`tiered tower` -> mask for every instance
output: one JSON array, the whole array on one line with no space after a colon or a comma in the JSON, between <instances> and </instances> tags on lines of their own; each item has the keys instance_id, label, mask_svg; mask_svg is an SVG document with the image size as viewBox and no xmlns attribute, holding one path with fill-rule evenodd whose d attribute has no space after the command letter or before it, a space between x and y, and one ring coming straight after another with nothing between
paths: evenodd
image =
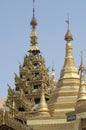
<instances>
[{"instance_id":1,"label":"tiered tower","mask_svg":"<svg viewBox=\"0 0 86 130\"><path fill-rule=\"evenodd\" d=\"M58 80L57 87L50 96L49 105L50 110L53 116L57 116L60 119L66 119L66 113L70 111L73 111L75 108L77 97L79 86L80 81L78 80L80 80L78 72L78 70L75 65L73 56L72 51L72 47L71 42L73 39L72 35L69 28L69 20L68 22L68 27L67 32L65 36L66 44L66 53L65 58L64 65L61 71L60 75L60 79Z\"/></svg>"},{"instance_id":2,"label":"tiered tower","mask_svg":"<svg viewBox=\"0 0 86 130\"><path fill-rule=\"evenodd\" d=\"M37 22L35 16L35 11L33 7L33 16L30 24L32 27L32 31L30 36L31 40L31 44L29 50L28 49L29 55L24 56L24 61L23 65L20 65L19 68L19 75L18 77L16 73L15 76L15 86L16 86L15 90L13 89L9 86L8 93L7 103L8 107L10 107L11 112L13 115L20 112L28 112L30 114L35 113L35 111L40 111L39 109L40 104L38 107L39 102L41 104L47 104L45 103L48 99L49 101L50 86L50 82L49 71L45 64L45 62L44 58L43 58L39 48L37 45L37 38L36 28ZM47 107L42 109L44 110L44 109L48 110L48 108ZM47 106L48 105L45 105L41 107L43 107ZM41 112L40 113L40 114L42 113L43 115L43 112ZM41 102L45 101L44 102L44 103Z\"/></svg>"}]
</instances>

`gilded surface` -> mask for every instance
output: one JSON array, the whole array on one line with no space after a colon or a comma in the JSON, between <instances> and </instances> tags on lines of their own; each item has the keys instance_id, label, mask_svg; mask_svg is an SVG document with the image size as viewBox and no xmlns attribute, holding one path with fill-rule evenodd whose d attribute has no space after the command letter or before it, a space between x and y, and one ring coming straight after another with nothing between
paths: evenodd
<instances>
[{"instance_id":1,"label":"gilded surface","mask_svg":"<svg viewBox=\"0 0 86 130\"><path fill-rule=\"evenodd\" d=\"M84 74L85 68L82 61L82 57L81 60L81 64L78 72L78 68L75 66L71 42L73 39L72 35L69 29L69 27L65 36L66 44L66 48L65 59L63 67L61 71L59 80L56 79L55 72L53 68L52 71L52 76L49 75L49 68L46 67L45 61L43 57L37 44L37 39L38 37L36 32L36 28L37 22L35 17L34 10L33 11L33 16L31 21L32 31L30 36L31 42L30 40L31 44L29 50L28 49L29 55L24 56L24 61L22 65L20 63L19 68L19 77L16 73L15 76L15 89L12 89L9 85L8 92L7 100L3 107L3 110L0 110L0 128L1 130L10 128L8 129L19 130L46 130L44 129L53 130L65 130L63 129L70 130L79 130L81 125L80 118L75 121L71 122L67 122L66 112L67 113L72 111L76 111L74 113L86 111L84 106L86 103L86 86Z\"/></svg>"}]
</instances>

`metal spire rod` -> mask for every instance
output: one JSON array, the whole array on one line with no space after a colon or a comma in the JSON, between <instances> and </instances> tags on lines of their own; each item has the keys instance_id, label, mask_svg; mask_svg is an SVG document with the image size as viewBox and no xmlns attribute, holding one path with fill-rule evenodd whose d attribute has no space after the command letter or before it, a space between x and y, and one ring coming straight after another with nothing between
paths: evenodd
<instances>
[{"instance_id":1,"label":"metal spire rod","mask_svg":"<svg viewBox=\"0 0 86 130\"><path fill-rule=\"evenodd\" d=\"M83 62L83 51L81 51L81 65Z\"/></svg>"},{"instance_id":2,"label":"metal spire rod","mask_svg":"<svg viewBox=\"0 0 86 130\"><path fill-rule=\"evenodd\" d=\"M67 18L66 22L68 25L68 30L69 28L69 23L70 25L69 18L69 14L67 14L68 20Z\"/></svg>"},{"instance_id":3,"label":"metal spire rod","mask_svg":"<svg viewBox=\"0 0 86 130\"><path fill-rule=\"evenodd\" d=\"M33 15L34 17L35 9L35 0L33 0Z\"/></svg>"},{"instance_id":4,"label":"metal spire rod","mask_svg":"<svg viewBox=\"0 0 86 130\"><path fill-rule=\"evenodd\" d=\"M33 5L34 7L35 0L33 0Z\"/></svg>"}]
</instances>

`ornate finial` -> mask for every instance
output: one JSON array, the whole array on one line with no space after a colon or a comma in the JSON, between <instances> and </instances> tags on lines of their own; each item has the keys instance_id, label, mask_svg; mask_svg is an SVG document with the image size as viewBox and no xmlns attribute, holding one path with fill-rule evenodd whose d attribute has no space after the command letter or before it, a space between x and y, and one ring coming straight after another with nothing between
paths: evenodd
<instances>
[{"instance_id":1,"label":"ornate finial","mask_svg":"<svg viewBox=\"0 0 86 130\"><path fill-rule=\"evenodd\" d=\"M66 22L68 25L68 30L69 28L69 23L70 25L69 18L69 13L68 16L68 20L67 18Z\"/></svg>"},{"instance_id":2,"label":"ornate finial","mask_svg":"<svg viewBox=\"0 0 86 130\"><path fill-rule=\"evenodd\" d=\"M33 0L33 17L35 14L35 0Z\"/></svg>"},{"instance_id":3,"label":"ornate finial","mask_svg":"<svg viewBox=\"0 0 86 130\"><path fill-rule=\"evenodd\" d=\"M83 51L81 51L81 64L83 64Z\"/></svg>"},{"instance_id":4,"label":"ornate finial","mask_svg":"<svg viewBox=\"0 0 86 130\"><path fill-rule=\"evenodd\" d=\"M33 0L33 16L30 24L33 28L34 29L36 28L34 27L38 24L37 23L35 16L35 4L34 6L35 0Z\"/></svg>"},{"instance_id":5,"label":"ornate finial","mask_svg":"<svg viewBox=\"0 0 86 130\"><path fill-rule=\"evenodd\" d=\"M32 27L32 31L30 36L31 40L30 43L31 41L31 45L29 50L27 51L31 52L35 52L33 51L39 52L40 52L40 51L37 45L37 41L38 37L36 32L36 28L35 30L37 23L35 16L35 12L34 5L35 0L33 0L33 16L31 21L30 24Z\"/></svg>"},{"instance_id":6,"label":"ornate finial","mask_svg":"<svg viewBox=\"0 0 86 130\"><path fill-rule=\"evenodd\" d=\"M52 60L52 73L54 70L54 62Z\"/></svg>"},{"instance_id":7,"label":"ornate finial","mask_svg":"<svg viewBox=\"0 0 86 130\"><path fill-rule=\"evenodd\" d=\"M79 69L79 71L84 72L85 70L85 68L83 62L83 52L81 50L81 63Z\"/></svg>"},{"instance_id":8,"label":"ornate finial","mask_svg":"<svg viewBox=\"0 0 86 130\"><path fill-rule=\"evenodd\" d=\"M67 34L66 32L65 39L67 41L72 41L73 39L72 35L69 28L69 23L70 25L69 18L69 14L68 16L68 20L66 20L66 22L68 25Z\"/></svg>"}]
</instances>

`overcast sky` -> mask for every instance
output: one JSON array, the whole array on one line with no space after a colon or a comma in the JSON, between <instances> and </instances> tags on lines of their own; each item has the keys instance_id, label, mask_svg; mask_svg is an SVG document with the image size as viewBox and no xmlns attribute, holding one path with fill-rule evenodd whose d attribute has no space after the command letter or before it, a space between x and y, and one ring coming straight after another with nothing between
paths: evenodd
<instances>
[{"instance_id":1,"label":"overcast sky","mask_svg":"<svg viewBox=\"0 0 86 130\"><path fill-rule=\"evenodd\" d=\"M83 56L85 67L86 65L86 0L35 0L35 14L38 24L37 28L36 29L38 36L38 45L42 53L42 55L45 59L47 68L49 66L51 71L52 65L52 63L54 67L56 72L57 79L59 79L61 69L62 69L64 63L65 51L65 47L66 43L64 40L64 36L66 32L67 28L67 25L65 21L67 20L67 14L69 14L70 24L70 29L74 39L72 42L73 50L73 54L76 66L79 67L80 63L80 53L81 49L83 52ZM8 84L13 88L15 88L14 77L14 72L18 74L19 76L19 63L23 64L23 59L30 45L30 38L29 38L31 31L30 23L32 16L32 11L33 5L32 0L0 0L0 97L6 97L7 95Z\"/></svg>"}]
</instances>

